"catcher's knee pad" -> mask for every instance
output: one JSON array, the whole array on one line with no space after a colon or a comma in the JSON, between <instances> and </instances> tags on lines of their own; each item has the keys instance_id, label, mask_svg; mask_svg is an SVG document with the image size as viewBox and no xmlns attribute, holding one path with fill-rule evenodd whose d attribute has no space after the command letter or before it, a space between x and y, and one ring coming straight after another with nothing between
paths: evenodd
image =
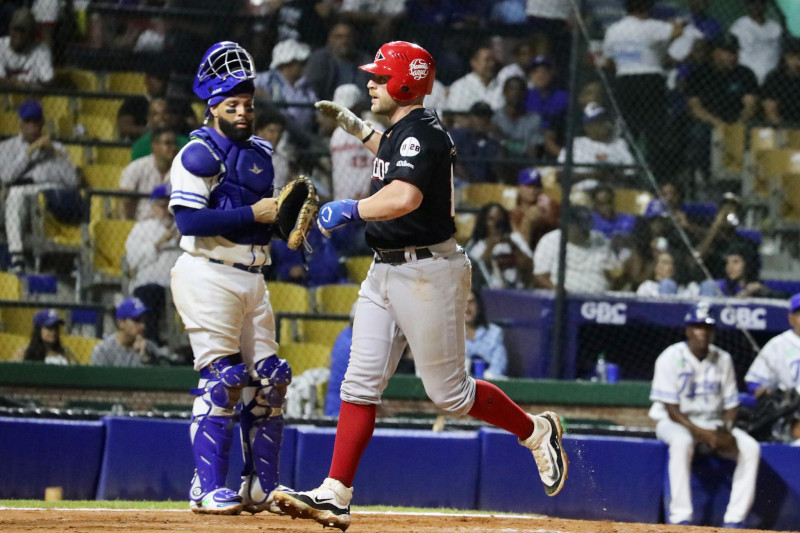
<instances>
[{"instance_id":1,"label":"catcher's knee pad","mask_svg":"<svg viewBox=\"0 0 800 533\"><path fill-rule=\"evenodd\" d=\"M212 412L221 410L231 411L239 399L241 389L247 385L250 380L246 366L243 362L240 353L218 359L201 370L201 378L197 388L192 389L192 393L200 398L211 410L206 414L216 414L226 416L221 412Z\"/></svg>"}]
</instances>

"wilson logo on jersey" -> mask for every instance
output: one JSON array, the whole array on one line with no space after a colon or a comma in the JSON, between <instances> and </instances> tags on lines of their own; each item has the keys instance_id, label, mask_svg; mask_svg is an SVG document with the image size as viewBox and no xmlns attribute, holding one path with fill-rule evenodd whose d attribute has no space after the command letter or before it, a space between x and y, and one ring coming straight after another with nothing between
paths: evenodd
<instances>
[{"instance_id":1,"label":"wilson logo on jersey","mask_svg":"<svg viewBox=\"0 0 800 533\"><path fill-rule=\"evenodd\" d=\"M425 60L417 58L412 61L409 66L409 73L415 80L419 80L423 79L427 77L429 72L429 65Z\"/></svg>"},{"instance_id":2,"label":"wilson logo on jersey","mask_svg":"<svg viewBox=\"0 0 800 533\"><path fill-rule=\"evenodd\" d=\"M413 157L419 154L421 150L420 142L414 137L409 137L404 140L401 145L400 150L400 155L404 157Z\"/></svg>"},{"instance_id":3,"label":"wilson logo on jersey","mask_svg":"<svg viewBox=\"0 0 800 533\"><path fill-rule=\"evenodd\" d=\"M398 167L407 167L413 169L414 167L414 165L405 160L401 160L396 163L397 168Z\"/></svg>"},{"instance_id":4,"label":"wilson logo on jersey","mask_svg":"<svg viewBox=\"0 0 800 533\"><path fill-rule=\"evenodd\" d=\"M391 163L375 157L373 164L373 171L372 178L382 180L383 182L385 174L388 170Z\"/></svg>"}]
</instances>

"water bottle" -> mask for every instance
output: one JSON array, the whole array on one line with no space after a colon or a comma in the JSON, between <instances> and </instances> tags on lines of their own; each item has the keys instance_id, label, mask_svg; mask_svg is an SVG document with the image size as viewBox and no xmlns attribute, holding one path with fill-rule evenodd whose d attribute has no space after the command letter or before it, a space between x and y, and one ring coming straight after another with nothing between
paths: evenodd
<instances>
[{"instance_id":1,"label":"water bottle","mask_svg":"<svg viewBox=\"0 0 800 533\"><path fill-rule=\"evenodd\" d=\"M486 361L479 356L475 356L471 359L472 373L473 377L479 379L483 379L486 366Z\"/></svg>"},{"instance_id":2,"label":"water bottle","mask_svg":"<svg viewBox=\"0 0 800 533\"><path fill-rule=\"evenodd\" d=\"M608 381L607 365L604 353L598 355L595 371L596 376L598 381L602 383L607 383Z\"/></svg>"}]
</instances>

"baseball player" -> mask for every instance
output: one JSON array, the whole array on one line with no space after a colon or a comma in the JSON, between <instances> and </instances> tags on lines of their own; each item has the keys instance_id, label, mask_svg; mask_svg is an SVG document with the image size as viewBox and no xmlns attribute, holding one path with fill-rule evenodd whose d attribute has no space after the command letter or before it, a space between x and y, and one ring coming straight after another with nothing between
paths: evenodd
<instances>
[{"instance_id":1,"label":"baseball player","mask_svg":"<svg viewBox=\"0 0 800 533\"><path fill-rule=\"evenodd\" d=\"M194 367L200 374L190 428L196 472L190 486L190 507L195 513L236 514L243 510L255 513L270 509L269 495L277 485L279 453L283 434L282 404L292 374L287 362L276 357L275 321L261 269L269 263L270 224L276 220L277 203L273 196L272 145L252 134L254 117L253 84L255 72L250 54L236 43L227 41L214 44L204 55L193 84L194 94L208 102L206 125L191 133L192 140L177 154L170 172L172 191L169 204L182 235L180 245L184 252L171 271L171 285L174 301L187 330L194 355ZM229 454L234 428L234 407L238 405L245 465L240 493L225 487Z\"/></svg>"},{"instance_id":2,"label":"baseball player","mask_svg":"<svg viewBox=\"0 0 800 533\"><path fill-rule=\"evenodd\" d=\"M514 433L522 445L532 450L546 493L553 496L562 489L569 465L561 443L563 429L558 416L550 411L537 416L527 414L494 385L468 376L465 367L465 316L471 276L470 261L455 240L452 171L456 148L434 112L423 107L423 97L431 92L436 67L430 54L415 44L397 41L382 45L373 62L359 67L373 75L368 84L372 113L386 115L391 126L382 135L345 108L328 100L316 103L318 109L336 119L340 126L363 142L375 154L370 197L361 200L343 199L324 204L317 221L326 235L339 226L360 220L367 220L366 239L375 252L374 261L357 299L349 364L340 390L342 400L330 472L319 488L306 492L275 491L274 498L281 510L295 517L314 519L322 525L346 530L350 523L350 506L357 467L374 431L377 405L390 377L395 371L406 345L411 348L427 394L438 407L454 415L468 414Z\"/></svg>"},{"instance_id":3,"label":"baseball player","mask_svg":"<svg viewBox=\"0 0 800 533\"><path fill-rule=\"evenodd\" d=\"M766 394L770 394L777 390L788 391L795 391L800 394L800 293L792 296L789 303L789 311L788 318L791 328L770 340L761 350L749 368L745 377L749 392L758 398ZM800 420L796 412L791 425L791 438L800 445Z\"/></svg>"},{"instance_id":4,"label":"baseball player","mask_svg":"<svg viewBox=\"0 0 800 533\"><path fill-rule=\"evenodd\" d=\"M732 359L729 353L712 344L715 321L706 302L699 302L684 316L686 340L667 347L657 358L650 397L653 402L649 415L657 421L656 436L669 446L668 470L670 485L669 521L673 524L691 524L693 512L690 488L690 473L692 458L697 444L704 444L719 454L737 461L732 484L730 500L724 516L724 527L741 529L753 503L760 456L760 444L743 430L733 427L738 403L738 395Z\"/></svg>"}]
</instances>

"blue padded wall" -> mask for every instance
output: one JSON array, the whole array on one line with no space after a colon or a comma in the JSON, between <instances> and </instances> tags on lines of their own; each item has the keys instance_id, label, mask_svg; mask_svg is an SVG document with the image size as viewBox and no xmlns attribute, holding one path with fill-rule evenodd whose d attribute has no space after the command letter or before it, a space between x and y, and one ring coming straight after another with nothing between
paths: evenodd
<instances>
[{"instance_id":1,"label":"blue padded wall","mask_svg":"<svg viewBox=\"0 0 800 533\"><path fill-rule=\"evenodd\" d=\"M666 447L658 441L634 438L616 438L595 436L567 435L564 439L564 446L570 461L569 473L564 490L555 498L547 497L542 487L536 466L530 451L520 446L513 435L494 429L481 429L480 436L482 443L478 508L488 510L538 513L566 518L658 523L661 514L662 484Z\"/></svg>"},{"instance_id":2,"label":"blue padded wall","mask_svg":"<svg viewBox=\"0 0 800 533\"><path fill-rule=\"evenodd\" d=\"M430 431L377 429L362 458L354 483L354 505L372 505L387 504L399 506L443 507L463 509L474 508L478 483L479 451L480 442L475 432L445 432L435 433ZM297 490L307 490L317 487L328 474L335 435L335 428L302 427L298 427L295 481Z\"/></svg>"},{"instance_id":3,"label":"blue padded wall","mask_svg":"<svg viewBox=\"0 0 800 533\"><path fill-rule=\"evenodd\" d=\"M63 498L68 499L93 499L99 472L99 461L103 448L104 429L102 422L88 421L71 421L6 418L2 417L0 421L0 468L3 480L0 484L0 498L17 499L43 499L46 486L59 486L63 488Z\"/></svg>"},{"instance_id":4,"label":"blue padded wall","mask_svg":"<svg viewBox=\"0 0 800 533\"><path fill-rule=\"evenodd\" d=\"M189 432L189 422L184 420L151 420L108 417L103 419L106 429L106 447L103 455L100 479L97 488L97 499L160 500L188 500L188 490L194 468ZM230 454L231 459L228 477L228 487L237 490L241 482L240 476L243 466L239 433L238 428L234 436ZM292 472L293 451L294 445L293 428L286 428L284 449L290 452L281 454L281 470L287 472ZM290 477L280 480L285 484L290 484Z\"/></svg>"}]
</instances>

